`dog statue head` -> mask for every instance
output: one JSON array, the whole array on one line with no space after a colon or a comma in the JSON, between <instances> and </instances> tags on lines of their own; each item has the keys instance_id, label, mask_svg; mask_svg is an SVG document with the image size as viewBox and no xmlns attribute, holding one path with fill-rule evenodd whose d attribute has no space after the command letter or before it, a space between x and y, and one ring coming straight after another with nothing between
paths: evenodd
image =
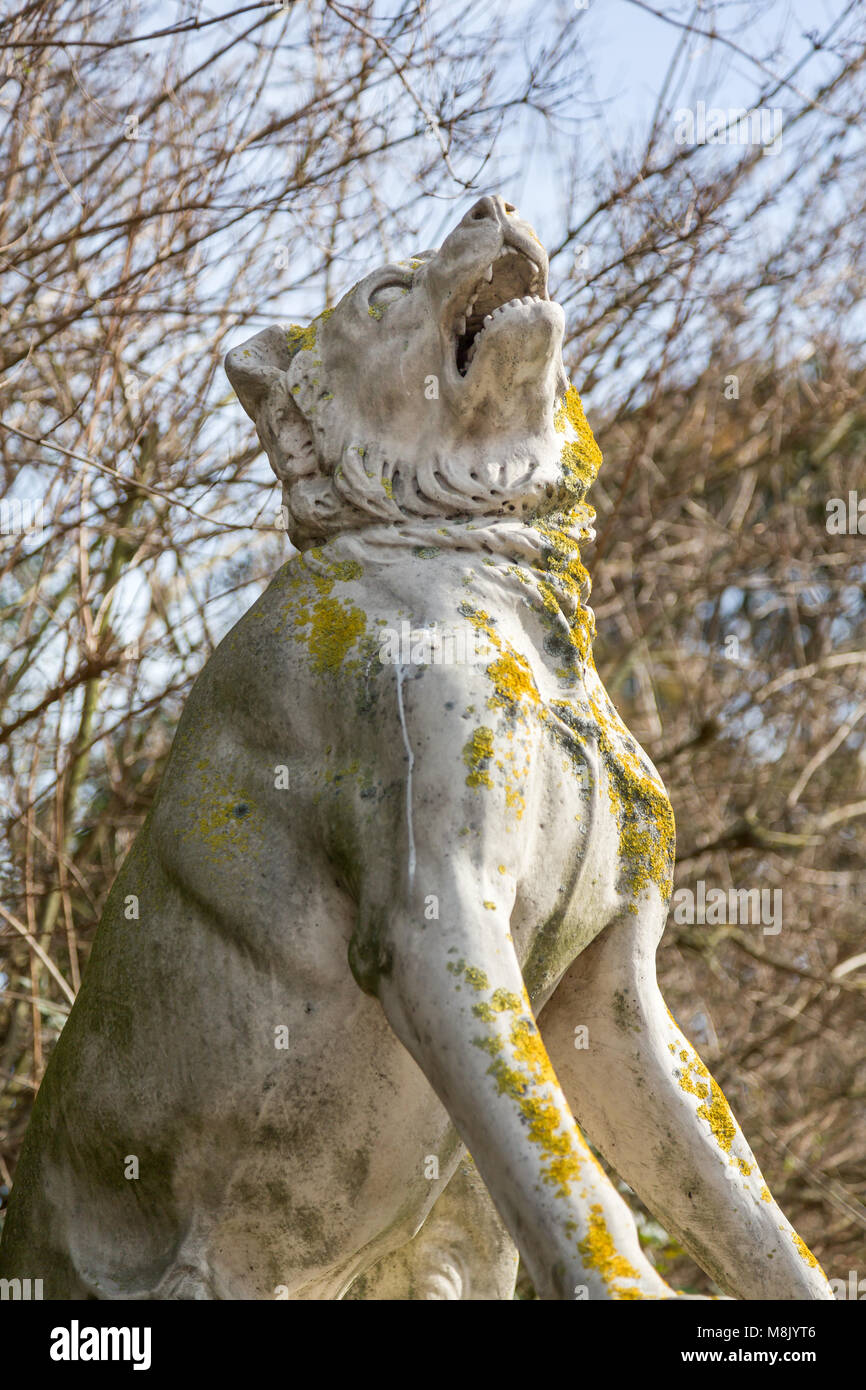
<instances>
[{"instance_id":1,"label":"dog statue head","mask_svg":"<svg viewBox=\"0 0 866 1390\"><path fill-rule=\"evenodd\" d=\"M407 519L536 518L575 508L594 478L602 458L561 362L564 310L547 296L548 255L530 226L500 196L477 201L438 249L375 270L306 327L270 327L227 354L225 368L282 484L290 538L301 551L348 530Z\"/></svg>"}]
</instances>

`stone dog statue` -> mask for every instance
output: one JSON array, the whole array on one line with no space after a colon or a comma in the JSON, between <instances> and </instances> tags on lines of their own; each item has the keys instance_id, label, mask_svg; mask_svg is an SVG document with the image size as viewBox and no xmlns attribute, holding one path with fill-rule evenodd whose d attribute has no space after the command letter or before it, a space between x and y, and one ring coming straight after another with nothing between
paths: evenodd
<instances>
[{"instance_id":1,"label":"stone dog statue","mask_svg":"<svg viewBox=\"0 0 866 1390\"><path fill-rule=\"evenodd\" d=\"M641 1251L634 1220L577 1126L727 1294L746 1299L831 1299L819 1264L775 1204L720 1089L663 1005L653 966L673 881L674 820L660 777L614 711L592 663L594 624L578 543L593 533L585 494L602 460L561 360L564 311L547 297L547 255L529 225L500 197L481 198L437 250L376 270L306 328L268 329L228 354L225 368L281 482L294 555L213 654L189 695L157 799L111 891L79 997L49 1063L20 1160L2 1248L2 1275L43 1279L46 1297L121 1299L511 1299L519 1250L542 1299L664 1299L675 1295Z\"/></svg>"}]
</instances>

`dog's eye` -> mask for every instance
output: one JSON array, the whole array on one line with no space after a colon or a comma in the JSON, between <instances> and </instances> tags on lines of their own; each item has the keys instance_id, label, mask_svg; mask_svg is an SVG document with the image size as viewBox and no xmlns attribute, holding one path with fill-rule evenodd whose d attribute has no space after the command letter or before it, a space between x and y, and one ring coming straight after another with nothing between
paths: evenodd
<instances>
[{"instance_id":1,"label":"dog's eye","mask_svg":"<svg viewBox=\"0 0 866 1390\"><path fill-rule=\"evenodd\" d=\"M392 304L399 301L410 292L410 285L403 280L386 283L378 286L370 292L368 299L369 310L378 318Z\"/></svg>"}]
</instances>

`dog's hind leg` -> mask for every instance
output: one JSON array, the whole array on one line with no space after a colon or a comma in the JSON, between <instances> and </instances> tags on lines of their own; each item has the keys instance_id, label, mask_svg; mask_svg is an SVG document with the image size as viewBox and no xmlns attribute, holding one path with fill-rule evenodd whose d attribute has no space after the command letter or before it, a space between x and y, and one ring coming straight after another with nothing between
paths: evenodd
<instances>
[{"instance_id":1,"label":"dog's hind leg","mask_svg":"<svg viewBox=\"0 0 866 1390\"><path fill-rule=\"evenodd\" d=\"M637 918L626 912L603 931L573 963L539 1019L543 1037L574 1114L603 1154L660 1220L728 1294L745 1299L829 1299L834 1296L820 1266L773 1201L753 1155L720 1090L666 1009L656 981L655 950L665 918L660 902Z\"/></svg>"},{"instance_id":2,"label":"dog's hind leg","mask_svg":"<svg viewBox=\"0 0 866 1390\"><path fill-rule=\"evenodd\" d=\"M386 1256L355 1280L344 1297L351 1300L452 1300L486 1301L512 1300L518 1264L518 1253L470 1158L465 1155L419 1231L406 1245Z\"/></svg>"}]
</instances>

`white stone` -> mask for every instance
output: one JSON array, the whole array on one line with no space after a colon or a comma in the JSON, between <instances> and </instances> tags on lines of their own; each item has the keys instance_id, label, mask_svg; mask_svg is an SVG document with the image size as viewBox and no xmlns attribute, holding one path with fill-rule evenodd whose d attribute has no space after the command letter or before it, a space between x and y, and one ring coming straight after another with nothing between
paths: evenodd
<instances>
[{"instance_id":1,"label":"white stone","mask_svg":"<svg viewBox=\"0 0 866 1390\"><path fill-rule=\"evenodd\" d=\"M581 495L594 470L592 437L564 411L563 310L546 297L547 259L533 231L498 198L482 199L436 252L374 271L304 333L269 329L229 353L226 369L282 483L289 535L299 549L206 665L189 697L155 806L116 880L80 994L46 1073L22 1156L0 1259L3 1277L42 1277L47 1298L510 1298L519 1248L543 1299L667 1298L673 1294L642 1252L630 1211L589 1151L576 1121L663 1223L730 1294L744 1298L831 1299L831 1288L769 1195L744 1137L663 1005L653 961L666 916L672 869L669 805L657 773L616 716L591 662L592 617L580 576L561 579L545 560L557 524L560 549L593 533ZM400 633L436 628L491 647L487 660L380 660L383 630ZM468 368L458 366L456 325L471 303L470 332L484 324ZM123 1180L123 1155L138 1156L138 1180ZM122 904L135 894L140 919L126 921Z\"/></svg>"}]
</instances>

